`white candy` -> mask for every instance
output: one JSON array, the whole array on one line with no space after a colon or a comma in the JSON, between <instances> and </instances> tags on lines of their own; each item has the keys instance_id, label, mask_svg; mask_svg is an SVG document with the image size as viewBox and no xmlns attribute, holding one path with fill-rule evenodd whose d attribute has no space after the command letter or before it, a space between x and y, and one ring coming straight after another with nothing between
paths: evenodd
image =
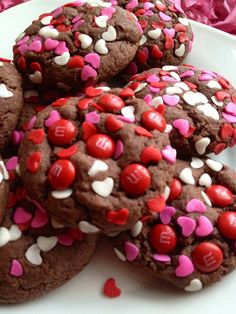
<instances>
[{"instance_id":1,"label":"white candy","mask_svg":"<svg viewBox=\"0 0 236 314\"><path fill-rule=\"evenodd\" d=\"M67 190L60 191L56 190L51 192L52 196L56 199L64 199L70 197L72 195L73 191L72 189L65 189Z\"/></svg>"},{"instance_id":2,"label":"white candy","mask_svg":"<svg viewBox=\"0 0 236 314\"><path fill-rule=\"evenodd\" d=\"M49 25L53 17L54 16L48 16L44 17L42 20L41 18L41 23L44 25Z\"/></svg>"},{"instance_id":3,"label":"white candy","mask_svg":"<svg viewBox=\"0 0 236 314\"><path fill-rule=\"evenodd\" d=\"M92 44L93 40L91 37L85 34L80 34L78 37L79 40L81 44L81 48L84 49L86 49Z\"/></svg>"},{"instance_id":4,"label":"white candy","mask_svg":"<svg viewBox=\"0 0 236 314\"><path fill-rule=\"evenodd\" d=\"M137 237L140 233L142 229L143 223L140 221L138 221L131 229L131 233L132 237Z\"/></svg>"},{"instance_id":5,"label":"white candy","mask_svg":"<svg viewBox=\"0 0 236 314\"><path fill-rule=\"evenodd\" d=\"M181 44L175 51L175 55L179 57L182 57L184 54L186 49L184 44Z\"/></svg>"},{"instance_id":6,"label":"white candy","mask_svg":"<svg viewBox=\"0 0 236 314\"><path fill-rule=\"evenodd\" d=\"M221 107L225 104L224 103L223 101L218 101L215 96L212 96L211 98L213 102L216 106Z\"/></svg>"},{"instance_id":7,"label":"white candy","mask_svg":"<svg viewBox=\"0 0 236 314\"><path fill-rule=\"evenodd\" d=\"M186 83L182 82L178 82L174 84L174 86L180 88L185 91L188 91L189 89L188 85Z\"/></svg>"},{"instance_id":8,"label":"white candy","mask_svg":"<svg viewBox=\"0 0 236 314\"><path fill-rule=\"evenodd\" d=\"M50 38L54 38L54 39L58 37L59 33L55 28L51 28L50 26L44 26L44 27L40 29L39 34L41 36L45 38L45 39Z\"/></svg>"},{"instance_id":9,"label":"white candy","mask_svg":"<svg viewBox=\"0 0 236 314\"><path fill-rule=\"evenodd\" d=\"M3 161L1 159L0 161L0 166L2 169L4 179L7 180L9 179L9 174L7 170Z\"/></svg>"},{"instance_id":10,"label":"white candy","mask_svg":"<svg viewBox=\"0 0 236 314\"><path fill-rule=\"evenodd\" d=\"M207 103L208 101L207 97L203 94L199 92L187 91L189 92L184 93L183 96L184 99L189 105L194 106L194 105Z\"/></svg>"},{"instance_id":11,"label":"white candy","mask_svg":"<svg viewBox=\"0 0 236 314\"><path fill-rule=\"evenodd\" d=\"M114 184L114 180L111 178L109 177L102 181L94 181L92 184L92 188L96 194L97 194L103 197L108 197L111 193L113 189Z\"/></svg>"},{"instance_id":12,"label":"white candy","mask_svg":"<svg viewBox=\"0 0 236 314\"><path fill-rule=\"evenodd\" d=\"M121 261L125 262L127 259L125 255L117 249L115 248L114 247L114 251L117 256Z\"/></svg>"},{"instance_id":13,"label":"white candy","mask_svg":"<svg viewBox=\"0 0 236 314\"><path fill-rule=\"evenodd\" d=\"M57 237L54 236L48 237L41 236L37 238L37 244L40 250L44 252L47 252L51 250L56 246L57 242Z\"/></svg>"},{"instance_id":14,"label":"white candy","mask_svg":"<svg viewBox=\"0 0 236 314\"><path fill-rule=\"evenodd\" d=\"M101 172L107 171L108 169L108 165L104 162L100 160L95 160L95 161L92 166L88 172L88 175L93 177L94 176L98 173Z\"/></svg>"},{"instance_id":15,"label":"white candy","mask_svg":"<svg viewBox=\"0 0 236 314\"><path fill-rule=\"evenodd\" d=\"M26 259L32 264L35 265L41 265L42 261L42 258L40 254L40 250L37 244L34 244L30 246L27 250L25 254Z\"/></svg>"},{"instance_id":16,"label":"white candy","mask_svg":"<svg viewBox=\"0 0 236 314\"><path fill-rule=\"evenodd\" d=\"M212 207L212 204L206 193L203 191L201 191L201 194L204 201L206 205L209 205L207 206Z\"/></svg>"},{"instance_id":17,"label":"white candy","mask_svg":"<svg viewBox=\"0 0 236 314\"><path fill-rule=\"evenodd\" d=\"M178 20L182 25L187 26L189 25L189 22L187 18L185 18L179 17Z\"/></svg>"},{"instance_id":18,"label":"white candy","mask_svg":"<svg viewBox=\"0 0 236 314\"><path fill-rule=\"evenodd\" d=\"M180 81L181 81L180 77L176 72L172 71L171 70L170 74L175 80Z\"/></svg>"},{"instance_id":19,"label":"white candy","mask_svg":"<svg viewBox=\"0 0 236 314\"><path fill-rule=\"evenodd\" d=\"M68 52L64 52L63 54L54 58L54 62L58 65L63 66L67 64L70 58L70 53Z\"/></svg>"},{"instance_id":20,"label":"white candy","mask_svg":"<svg viewBox=\"0 0 236 314\"><path fill-rule=\"evenodd\" d=\"M192 158L191 164L190 164L192 168L197 169L202 168L204 166L204 162L199 158L193 157Z\"/></svg>"},{"instance_id":21,"label":"white candy","mask_svg":"<svg viewBox=\"0 0 236 314\"><path fill-rule=\"evenodd\" d=\"M222 89L221 85L216 81L214 80L212 80L208 82L207 85L209 88L214 89L219 89L217 90Z\"/></svg>"},{"instance_id":22,"label":"white candy","mask_svg":"<svg viewBox=\"0 0 236 314\"><path fill-rule=\"evenodd\" d=\"M104 15L100 15L102 16L95 17L95 22L97 26L101 28L105 28L107 25L108 16Z\"/></svg>"},{"instance_id":23,"label":"white candy","mask_svg":"<svg viewBox=\"0 0 236 314\"><path fill-rule=\"evenodd\" d=\"M202 112L205 116L210 117L215 120L219 120L219 114L218 112L211 104L207 103L206 104L197 106L197 109Z\"/></svg>"},{"instance_id":24,"label":"white candy","mask_svg":"<svg viewBox=\"0 0 236 314\"><path fill-rule=\"evenodd\" d=\"M133 120L135 119L134 112L135 109L134 106L126 106L121 109L121 114L125 117L129 119Z\"/></svg>"},{"instance_id":25,"label":"white candy","mask_svg":"<svg viewBox=\"0 0 236 314\"><path fill-rule=\"evenodd\" d=\"M147 83L142 83L138 85L138 86L134 91L134 93L136 93L140 91L146 87L147 85Z\"/></svg>"},{"instance_id":26,"label":"white candy","mask_svg":"<svg viewBox=\"0 0 236 314\"><path fill-rule=\"evenodd\" d=\"M188 286L187 286L183 289L188 292L195 292L201 290L203 286L201 281L198 279L195 279L191 280L191 281Z\"/></svg>"},{"instance_id":27,"label":"white candy","mask_svg":"<svg viewBox=\"0 0 236 314\"><path fill-rule=\"evenodd\" d=\"M175 66L170 65L166 65L162 67L162 70L165 71L170 71L177 70L179 69Z\"/></svg>"},{"instance_id":28,"label":"white candy","mask_svg":"<svg viewBox=\"0 0 236 314\"><path fill-rule=\"evenodd\" d=\"M165 129L164 132L165 133L170 133L173 128L171 124L167 124Z\"/></svg>"},{"instance_id":29,"label":"white candy","mask_svg":"<svg viewBox=\"0 0 236 314\"><path fill-rule=\"evenodd\" d=\"M6 245L10 240L10 233L7 228L4 227L0 227L0 247L2 247Z\"/></svg>"},{"instance_id":30,"label":"white candy","mask_svg":"<svg viewBox=\"0 0 236 314\"><path fill-rule=\"evenodd\" d=\"M187 184L193 185L195 184L195 180L193 176L192 171L190 168L185 168L180 172L179 177L181 181Z\"/></svg>"},{"instance_id":31,"label":"white candy","mask_svg":"<svg viewBox=\"0 0 236 314\"><path fill-rule=\"evenodd\" d=\"M207 159L206 162L207 166L214 171L218 172L222 170L223 166L220 162L212 160L213 159Z\"/></svg>"},{"instance_id":32,"label":"white candy","mask_svg":"<svg viewBox=\"0 0 236 314\"><path fill-rule=\"evenodd\" d=\"M100 54L104 55L108 53L108 48L106 46L106 41L103 39L99 39L95 44L95 51Z\"/></svg>"},{"instance_id":33,"label":"white candy","mask_svg":"<svg viewBox=\"0 0 236 314\"><path fill-rule=\"evenodd\" d=\"M210 176L208 175L210 174L205 173L204 174L203 173L199 179L199 185L201 186L208 187L212 185L212 180Z\"/></svg>"},{"instance_id":34,"label":"white candy","mask_svg":"<svg viewBox=\"0 0 236 314\"><path fill-rule=\"evenodd\" d=\"M95 226L86 221L80 221L78 225L79 228L82 232L87 234L92 233L96 233L100 231L99 228L98 228Z\"/></svg>"},{"instance_id":35,"label":"white candy","mask_svg":"<svg viewBox=\"0 0 236 314\"><path fill-rule=\"evenodd\" d=\"M156 96L158 97L153 98L151 102L152 107L156 108L161 104L163 104L163 100L161 96Z\"/></svg>"},{"instance_id":36,"label":"white candy","mask_svg":"<svg viewBox=\"0 0 236 314\"><path fill-rule=\"evenodd\" d=\"M29 77L32 82L36 84L41 84L42 82L42 73L40 71L36 71L34 74L30 74Z\"/></svg>"},{"instance_id":37,"label":"white candy","mask_svg":"<svg viewBox=\"0 0 236 314\"><path fill-rule=\"evenodd\" d=\"M183 92L184 91L180 88L178 87L174 87L174 86L172 87L167 87L166 90L166 94L171 95L182 94Z\"/></svg>"},{"instance_id":38,"label":"white candy","mask_svg":"<svg viewBox=\"0 0 236 314\"><path fill-rule=\"evenodd\" d=\"M153 30L148 31L147 35L151 38L154 39L158 39L162 33L161 29L158 28Z\"/></svg>"},{"instance_id":39,"label":"white candy","mask_svg":"<svg viewBox=\"0 0 236 314\"><path fill-rule=\"evenodd\" d=\"M110 42L115 41L117 37L117 33L115 28L113 26L109 26L107 31L102 34L102 38L106 41Z\"/></svg>"},{"instance_id":40,"label":"white candy","mask_svg":"<svg viewBox=\"0 0 236 314\"><path fill-rule=\"evenodd\" d=\"M14 241L17 240L21 237L22 233L18 226L14 224L12 225L11 226L9 230L10 236L10 241Z\"/></svg>"},{"instance_id":41,"label":"white candy","mask_svg":"<svg viewBox=\"0 0 236 314\"><path fill-rule=\"evenodd\" d=\"M7 89L6 85L4 84L0 84L0 98L9 98L13 96L13 93Z\"/></svg>"},{"instance_id":42,"label":"white candy","mask_svg":"<svg viewBox=\"0 0 236 314\"><path fill-rule=\"evenodd\" d=\"M209 145L211 141L210 142L210 138L206 137L205 137L201 139L196 142L195 143L195 148L197 152L197 153L201 155L205 153L206 150L208 145Z\"/></svg>"},{"instance_id":43,"label":"white candy","mask_svg":"<svg viewBox=\"0 0 236 314\"><path fill-rule=\"evenodd\" d=\"M146 36L142 35L141 39L139 43L139 46L144 45L142 44L146 43L147 39Z\"/></svg>"},{"instance_id":44,"label":"white candy","mask_svg":"<svg viewBox=\"0 0 236 314\"><path fill-rule=\"evenodd\" d=\"M167 186L166 185L164 192L165 200L167 200L170 194L170 188Z\"/></svg>"},{"instance_id":45,"label":"white candy","mask_svg":"<svg viewBox=\"0 0 236 314\"><path fill-rule=\"evenodd\" d=\"M0 183L2 183L3 179L3 175L0 171Z\"/></svg>"}]
</instances>

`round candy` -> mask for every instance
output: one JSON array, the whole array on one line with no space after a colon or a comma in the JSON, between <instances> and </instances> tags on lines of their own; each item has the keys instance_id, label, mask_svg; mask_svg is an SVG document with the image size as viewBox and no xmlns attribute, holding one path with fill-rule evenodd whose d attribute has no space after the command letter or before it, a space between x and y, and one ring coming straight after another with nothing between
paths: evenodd
<instances>
[{"instance_id":1,"label":"round candy","mask_svg":"<svg viewBox=\"0 0 236 314\"><path fill-rule=\"evenodd\" d=\"M58 190L62 190L66 189L70 187L74 181L76 175L76 171L74 165L68 160L57 160L57 161L53 163L49 170L48 176L48 180L50 184L54 189Z\"/></svg>"},{"instance_id":2,"label":"round candy","mask_svg":"<svg viewBox=\"0 0 236 314\"><path fill-rule=\"evenodd\" d=\"M170 188L170 193L168 199L168 201L171 201L179 197L182 191L182 187L181 183L178 179L174 178L171 183Z\"/></svg>"},{"instance_id":3,"label":"round candy","mask_svg":"<svg viewBox=\"0 0 236 314\"><path fill-rule=\"evenodd\" d=\"M117 113L118 112L123 108L125 104L123 100L118 96L111 94L107 93L100 96L98 100L98 105L100 106L107 112Z\"/></svg>"},{"instance_id":4,"label":"round candy","mask_svg":"<svg viewBox=\"0 0 236 314\"><path fill-rule=\"evenodd\" d=\"M232 193L229 189L224 186L220 185L211 185L206 191L207 196L208 196L212 203L217 206L224 207L229 206L233 201L233 197Z\"/></svg>"},{"instance_id":5,"label":"round candy","mask_svg":"<svg viewBox=\"0 0 236 314\"><path fill-rule=\"evenodd\" d=\"M65 119L62 119L55 122L49 127L48 132L48 137L51 143L55 145L62 146L69 145L75 137L77 133L77 129L75 125L71 122L70 121Z\"/></svg>"},{"instance_id":6,"label":"round candy","mask_svg":"<svg viewBox=\"0 0 236 314\"><path fill-rule=\"evenodd\" d=\"M177 242L177 237L174 229L171 227L167 225L161 224L156 224L150 231L148 235L148 238L151 245L157 252L161 254L165 254L169 253L175 249Z\"/></svg>"},{"instance_id":7,"label":"round candy","mask_svg":"<svg viewBox=\"0 0 236 314\"><path fill-rule=\"evenodd\" d=\"M226 237L233 240L236 240L236 212L223 212L219 217L217 223L217 225L221 233Z\"/></svg>"},{"instance_id":8,"label":"round candy","mask_svg":"<svg viewBox=\"0 0 236 314\"><path fill-rule=\"evenodd\" d=\"M108 136L104 134L96 134L92 136L91 136L88 141L86 146L88 154L94 157L104 159L109 158L114 154L115 148L115 144L113 140Z\"/></svg>"},{"instance_id":9,"label":"round candy","mask_svg":"<svg viewBox=\"0 0 236 314\"><path fill-rule=\"evenodd\" d=\"M151 184L151 176L147 168L143 166L140 164L132 164L123 169L123 170L120 177L121 186L126 193L135 196L140 196L144 194L150 186Z\"/></svg>"},{"instance_id":10,"label":"round candy","mask_svg":"<svg viewBox=\"0 0 236 314\"><path fill-rule=\"evenodd\" d=\"M209 242L203 242L198 245L195 248L192 253L192 259L194 264L197 269L204 273L207 273L212 272L218 269L221 265L223 258L223 254L220 248L216 244Z\"/></svg>"},{"instance_id":11,"label":"round candy","mask_svg":"<svg viewBox=\"0 0 236 314\"><path fill-rule=\"evenodd\" d=\"M163 116L159 113L155 111L152 110L148 111L147 111L142 114L142 122L147 130L154 130L156 129L162 132L165 130L166 126L166 122Z\"/></svg>"}]
</instances>

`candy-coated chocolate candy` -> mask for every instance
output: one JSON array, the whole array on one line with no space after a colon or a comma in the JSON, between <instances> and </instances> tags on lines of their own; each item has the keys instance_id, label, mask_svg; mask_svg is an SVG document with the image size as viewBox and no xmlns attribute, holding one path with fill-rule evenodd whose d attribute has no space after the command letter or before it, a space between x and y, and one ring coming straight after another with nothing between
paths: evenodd
<instances>
[{"instance_id":1,"label":"candy-coated chocolate candy","mask_svg":"<svg viewBox=\"0 0 236 314\"><path fill-rule=\"evenodd\" d=\"M233 196L231 191L227 188L221 185L211 185L206 191L206 193L209 198L214 205L222 207L229 206L233 201Z\"/></svg>"},{"instance_id":2,"label":"candy-coated chocolate candy","mask_svg":"<svg viewBox=\"0 0 236 314\"><path fill-rule=\"evenodd\" d=\"M148 238L151 245L157 252L161 254L165 254L169 253L175 249L177 242L177 237L174 229L171 227L167 225L161 224L156 224L150 231L148 235Z\"/></svg>"},{"instance_id":3,"label":"candy-coated chocolate candy","mask_svg":"<svg viewBox=\"0 0 236 314\"><path fill-rule=\"evenodd\" d=\"M52 165L49 170L48 177L49 184L55 189L58 190L63 190L69 188L75 180L76 172L75 168L71 161L67 160L56 160Z\"/></svg>"},{"instance_id":4,"label":"candy-coated chocolate candy","mask_svg":"<svg viewBox=\"0 0 236 314\"><path fill-rule=\"evenodd\" d=\"M223 258L223 254L220 248L220 247L213 243L209 242L203 242L198 245L195 248L192 253L192 259L195 266L198 270L204 273L208 273L217 270L220 266L222 262Z\"/></svg>"},{"instance_id":5,"label":"candy-coated chocolate candy","mask_svg":"<svg viewBox=\"0 0 236 314\"><path fill-rule=\"evenodd\" d=\"M125 104L123 100L118 96L112 94L108 94L108 93L100 96L97 102L100 107L101 107L107 112L117 113L118 112L123 108Z\"/></svg>"},{"instance_id":6,"label":"candy-coated chocolate candy","mask_svg":"<svg viewBox=\"0 0 236 314\"><path fill-rule=\"evenodd\" d=\"M75 137L77 133L77 129L75 125L71 122L70 121L65 119L62 119L55 122L49 127L48 132L48 137L50 141L52 144L60 146L69 145L71 142Z\"/></svg>"},{"instance_id":7,"label":"candy-coated chocolate candy","mask_svg":"<svg viewBox=\"0 0 236 314\"><path fill-rule=\"evenodd\" d=\"M163 132L165 130L166 126L166 121L163 116L159 113L155 111L150 110L145 112L142 115L142 122L146 129L151 130L158 130L161 132Z\"/></svg>"},{"instance_id":8,"label":"candy-coated chocolate candy","mask_svg":"<svg viewBox=\"0 0 236 314\"><path fill-rule=\"evenodd\" d=\"M123 169L123 170L120 177L121 186L124 191L129 194L135 196L139 196L144 194L150 186L151 184L151 176L148 169L145 167L139 164L132 164Z\"/></svg>"},{"instance_id":9,"label":"candy-coated chocolate candy","mask_svg":"<svg viewBox=\"0 0 236 314\"><path fill-rule=\"evenodd\" d=\"M178 198L182 191L182 187L181 183L178 179L174 178L171 183L170 188L170 193L168 199L168 201L171 201L177 198Z\"/></svg>"},{"instance_id":10,"label":"candy-coated chocolate candy","mask_svg":"<svg viewBox=\"0 0 236 314\"><path fill-rule=\"evenodd\" d=\"M114 153L115 149L115 144L113 140L108 136L104 134L96 134L92 136L91 136L87 142L87 144L86 146L88 154L94 157L104 159L110 158Z\"/></svg>"},{"instance_id":11,"label":"candy-coated chocolate candy","mask_svg":"<svg viewBox=\"0 0 236 314\"><path fill-rule=\"evenodd\" d=\"M236 212L225 212L221 214L218 219L217 224L220 231L224 236L230 239L236 240Z\"/></svg>"}]
</instances>

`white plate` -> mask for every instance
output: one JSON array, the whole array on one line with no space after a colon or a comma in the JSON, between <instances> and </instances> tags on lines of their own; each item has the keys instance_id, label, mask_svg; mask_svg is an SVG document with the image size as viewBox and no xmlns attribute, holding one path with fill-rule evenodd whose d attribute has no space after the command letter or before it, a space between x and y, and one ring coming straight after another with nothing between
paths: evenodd
<instances>
[{"instance_id":1,"label":"white plate","mask_svg":"<svg viewBox=\"0 0 236 314\"><path fill-rule=\"evenodd\" d=\"M105 241L101 241L96 253L88 267L69 283L47 295L31 302L22 305L12 306L0 306L0 312L6 314L40 314L44 313L61 314L114 314L118 313L127 314L153 314L196 314L200 313L209 314L235 314L235 300L236 272L224 278L222 282L214 285L200 292L193 294L184 293L160 281L141 271L136 272L129 266L119 261L114 255L110 246ZM185 61L205 69L218 71L232 82L236 87L236 39L232 36L192 21L192 26L195 33L195 44L192 52ZM34 0L15 7L0 14L0 56L12 59L12 52L11 48L17 35L25 29L30 23L35 18L41 13L49 11L66 2L58 0ZM102 287L105 280L110 277L116 278L118 285L122 290L122 296L116 299L107 299L102 294ZM236 157L235 150L228 151L222 156L218 157L226 163L236 168L233 161Z\"/></svg>"}]
</instances>

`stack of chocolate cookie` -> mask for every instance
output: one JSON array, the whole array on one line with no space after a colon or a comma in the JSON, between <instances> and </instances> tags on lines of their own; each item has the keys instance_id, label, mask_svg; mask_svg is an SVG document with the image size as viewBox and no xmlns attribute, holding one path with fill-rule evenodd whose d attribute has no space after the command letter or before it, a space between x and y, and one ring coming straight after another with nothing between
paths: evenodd
<instances>
[{"instance_id":1,"label":"stack of chocolate cookie","mask_svg":"<svg viewBox=\"0 0 236 314\"><path fill-rule=\"evenodd\" d=\"M188 20L180 8L171 1L164 0L136 1L112 1L86 0L67 4L39 17L18 37L14 48L14 65L3 59L0 64L0 100L2 111L0 144L5 163L0 161L1 226L0 231L0 302L11 303L22 302L42 294L62 284L80 271L88 262L95 248L98 235L102 233L108 236L114 246L114 251L120 259L141 267L187 291L196 291L216 281L236 267L236 210L235 206L236 184L236 173L224 165L209 158L208 153L217 154L236 143L236 91L227 80L215 72L202 70L190 65L179 65L191 49L193 36ZM108 82L117 74L111 90ZM122 79L130 79L127 85Z\"/></svg>"}]
</instances>

